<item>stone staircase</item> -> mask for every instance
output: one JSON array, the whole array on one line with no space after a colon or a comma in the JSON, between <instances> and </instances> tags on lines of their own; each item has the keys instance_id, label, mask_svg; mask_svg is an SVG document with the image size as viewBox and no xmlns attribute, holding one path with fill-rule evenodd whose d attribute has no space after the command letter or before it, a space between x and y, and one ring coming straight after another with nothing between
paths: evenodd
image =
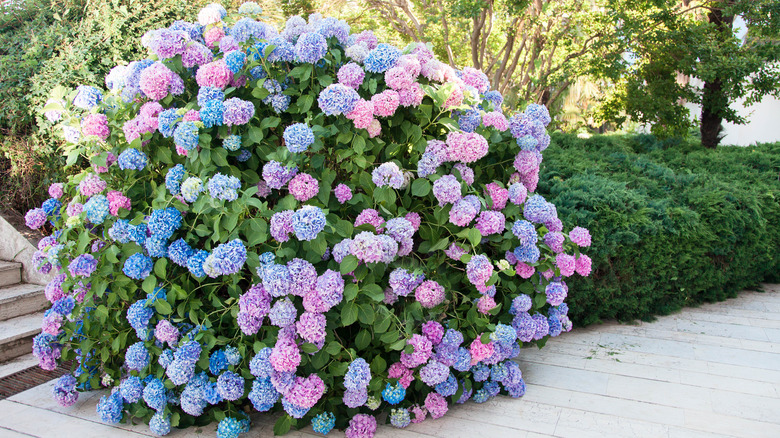
<instances>
[{"instance_id":1,"label":"stone staircase","mask_svg":"<svg viewBox=\"0 0 780 438\"><path fill-rule=\"evenodd\" d=\"M31 356L32 340L39 332L44 311L49 305L44 293L44 286L22 282L22 264L0 260L0 375L5 374L9 371L34 365L37 361Z\"/></svg>"}]
</instances>

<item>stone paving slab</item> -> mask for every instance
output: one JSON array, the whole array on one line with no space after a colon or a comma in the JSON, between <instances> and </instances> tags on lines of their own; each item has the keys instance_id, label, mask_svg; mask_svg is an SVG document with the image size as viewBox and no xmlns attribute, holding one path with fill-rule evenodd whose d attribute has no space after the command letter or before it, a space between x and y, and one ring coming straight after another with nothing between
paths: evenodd
<instances>
[{"instance_id":1,"label":"stone paving slab","mask_svg":"<svg viewBox=\"0 0 780 438\"><path fill-rule=\"evenodd\" d=\"M548 437L596 438L615 437L712 438L780 438L780 285L766 284L762 292L744 291L735 299L684 310L653 322L632 325L609 323L577 330L550 341L544 349L524 349L519 359L527 386L527 394L520 400L500 396L482 404L469 403L452 407L445 417L413 425L403 430L381 425L375 436L407 438L436 437L456 438L489 437L531 438ZM76 405L66 408L58 406L50 396L52 381L0 402L0 437L153 437L145 424L110 426L100 423L95 413L95 404L103 392L83 393ZM253 427L248 437L271 436L276 415L258 414L253 416ZM212 426L173 431L169 436L180 438L214 437L216 428ZM293 438L319 436L308 427L286 435ZM334 431L329 436L343 436L342 432Z\"/></svg>"}]
</instances>

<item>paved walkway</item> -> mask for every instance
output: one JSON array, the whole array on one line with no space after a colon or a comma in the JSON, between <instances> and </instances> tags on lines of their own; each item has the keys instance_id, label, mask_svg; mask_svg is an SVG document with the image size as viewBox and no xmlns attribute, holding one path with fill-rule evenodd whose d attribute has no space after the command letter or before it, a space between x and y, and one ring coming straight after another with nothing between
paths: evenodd
<instances>
[{"instance_id":1,"label":"paved walkway","mask_svg":"<svg viewBox=\"0 0 780 438\"><path fill-rule=\"evenodd\" d=\"M678 314L660 318L656 322L633 325L605 324L575 331L550 341L543 350L527 349L522 352L521 366L527 385L527 394L520 400L499 397L480 405L472 402L452 408L444 418L426 421L403 430L381 426L376 437L540 437L547 436L584 438L625 437L709 438L728 437L780 437L780 285L764 285L764 293L745 291L736 299L685 310ZM95 404L101 393L83 393L76 406L61 409L50 397L51 382L0 402L0 437L132 437L151 436L147 425L111 427L101 424L95 415ZM272 435L274 416L257 414L253 419L252 437ZM214 437L214 427L171 432L172 437ZM309 437L315 435L309 428L287 435L293 437Z\"/></svg>"}]
</instances>

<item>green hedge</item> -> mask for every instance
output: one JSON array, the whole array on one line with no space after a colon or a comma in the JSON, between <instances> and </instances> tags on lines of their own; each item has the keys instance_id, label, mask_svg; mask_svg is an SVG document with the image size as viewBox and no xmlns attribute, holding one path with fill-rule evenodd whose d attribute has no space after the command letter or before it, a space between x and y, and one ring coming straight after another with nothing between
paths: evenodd
<instances>
[{"instance_id":1,"label":"green hedge","mask_svg":"<svg viewBox=\"0 0 780 438\"><path fill-rule=\"evenodd\" d=\"M767 144L748 148L726 147L709 150L681 141L661 143L650 136L596 136L586 140L564 134L555 134L551 148L546 151L540 178L539 192L555 204L565 225L575 223L590 228L594 243L588 254L593 258L594 268L590 278L570 280L572 318L582 325L609 319L627 320L646 319L658 314L667 314L687 305L720 300L735 296L737 291L764 281L778 281L780 268L780 144Z\"/></svg>"}]
</instances>

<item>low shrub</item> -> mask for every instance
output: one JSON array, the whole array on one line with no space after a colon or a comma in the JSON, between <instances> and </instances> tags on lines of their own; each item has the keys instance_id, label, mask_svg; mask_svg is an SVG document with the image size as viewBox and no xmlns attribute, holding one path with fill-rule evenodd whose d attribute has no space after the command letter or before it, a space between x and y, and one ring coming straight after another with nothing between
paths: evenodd
<instances>
[{"instance_id":1,"label":"low shrub","mask_svg":"<svg viewBox=\"0 0 780 438\"><path fill-rule=\"evenodd\" d=\"M586 225L593 234L593 273L590 277L572 279L572 317L576 323L589 324L605 319L646 319L677 310L683 306L733 297L741 289L757 285L760 281L777 281L780 270L780 144L766 144L747 148L727 147L709 150L685 141L660 142L649 136L595 136L589 139L580 139L573 135L555 134L541 169L539 192L555 203L563 222Z\"/></svg>"}]
</instances>

